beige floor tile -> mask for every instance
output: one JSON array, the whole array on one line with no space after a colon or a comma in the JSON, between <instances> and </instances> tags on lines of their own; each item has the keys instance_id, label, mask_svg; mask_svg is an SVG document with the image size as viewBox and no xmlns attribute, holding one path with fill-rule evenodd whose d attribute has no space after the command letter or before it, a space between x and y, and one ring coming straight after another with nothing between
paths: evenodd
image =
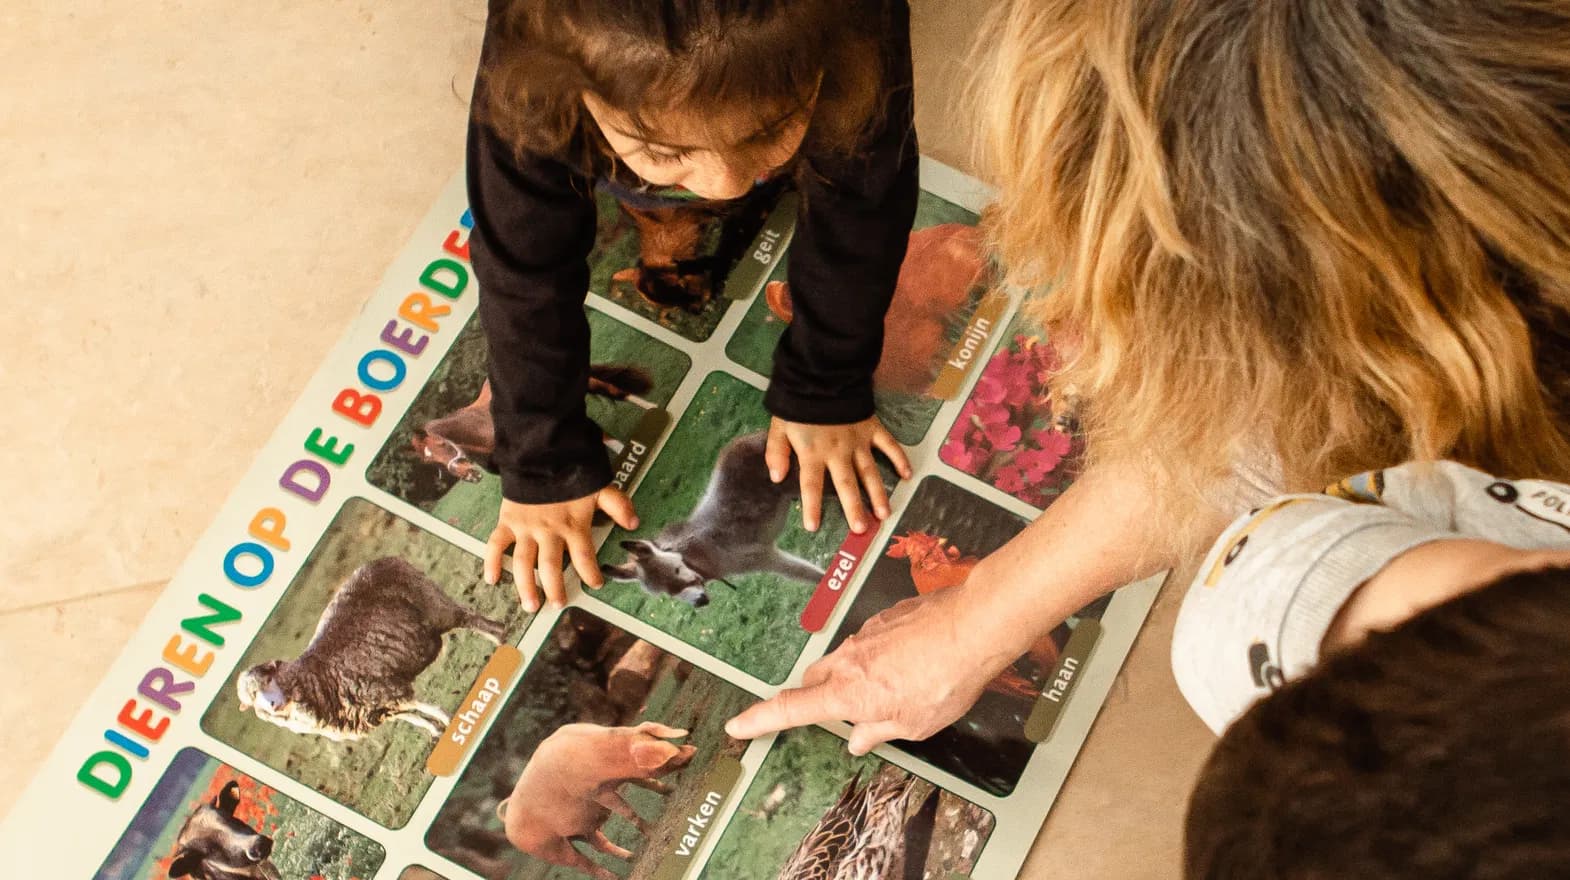
<instances>
[{"instance_id":1,"label":"beige floor tile","mask_svg":"<svg viewBox=\"0 0 1570 880\"><path fill-rule=\"evenodd\" d=\"M0 615L0 693L6 694L7 720L0 730L0 787L0 817L4 816L86 698L97 685L164 587L160 582L100 597Z\"/></svg>"},{"instance_id":2,"label":"beige floor tile","mask_svg":"<svg viewBox=\"0 0 1570 880\"><path fill-rule=\"evenodd\" d=\"M8 205L0 226L12 306L26 320L26 333L8 334L0 361L0 397L8 406L6 505L28 513L0 521L0 609L169 576L461 160L465 101L477 51L482 3L237 4L226 2L72 4L7 2L0 34L0 91L8 110L0 116L0 168Z\"/></svg>"}]
</instances>

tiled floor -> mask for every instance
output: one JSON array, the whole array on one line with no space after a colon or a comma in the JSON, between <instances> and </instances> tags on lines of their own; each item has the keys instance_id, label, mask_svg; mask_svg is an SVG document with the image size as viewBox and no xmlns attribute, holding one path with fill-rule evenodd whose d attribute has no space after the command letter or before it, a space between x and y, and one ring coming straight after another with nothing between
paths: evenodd
<instances>
[{"instance_id":1,"label":"tiled floor","mask_svg":"<svg viewBox=\"0 0 1570 880\"><path fill-rule=\"evenodd\" d=\"M0 517L0 692L8 722L0 730L0 815L4 812L142 616L460 160L465 106L485 4L478 0L337 3L7 0L0 11L0 161L0 251L8 278L6 337L0 344L0 401L6 408L4 513ZM1169 590L1137 646L1023 876L1174 877L1183 797L1209 739L1176 695L1165 661L1175 597ZM976 0L918 0L914 4L921 134L925 151L961 166L968 155L963 125L946 116L956 94L958 55L985 4Z\"/></svg>"}]
</instances>

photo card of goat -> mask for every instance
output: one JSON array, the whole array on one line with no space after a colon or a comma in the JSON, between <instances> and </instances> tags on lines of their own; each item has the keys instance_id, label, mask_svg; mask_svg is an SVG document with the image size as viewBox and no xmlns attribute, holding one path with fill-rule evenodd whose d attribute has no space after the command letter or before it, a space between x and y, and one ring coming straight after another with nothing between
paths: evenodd
<instances>
[{"instance_id":1,"label":"photo card of goat","mask_svg":"<svg viewBox=\"0 0 1570 880\"><path fill-rule=\"evenodd\" d=\"M796 201L786 190L787 180L775 179L739 199L721 202L700 199L678 192L653 193L605 183L596 194L598 225L596 245L589 258L591 291L695 343L709 340L734 301L750 299L782 249L794 224L793 212L784 209Z\"/></svg>"},{"instance_id":2,"label":"photo card of goat","mask_svg":"<svg viewBox=\"0 0 1570 880\"><path fill-rule=\"evenodd\" d=\"M284 880L288 878L318 878L322 880L371 880L386 857L382 846L275 790L270 786L192 747L178 752L97 873L93 880L160 880L189 877L197 880Z\"/></svg>"},{"instance_id":3,"label":"photo card of goat","mask_svg":"<svg viewBox=\"0 0 1570 880\"><path fill-rule=\"evenodd\" d=\"M203 728L211 735L383 825L397 828L406 823L431 781L425 761L498 644L516 644L528 622L509 580L493 586L484 583L481 559L362 499L352 499L343 507L245 653L217 699L203 716Z\"/></svg>"},{"instance_id":4,"label":"photo card of goat","mask_svg":"<svg viewBox=\"0 0 1570 880\"><path fill-rule=\"evenodd\" d=\"M488 348L477 315L463 328L373 460L366 473L369 483L479 540L486 540L495 526L502 498L502 484L491 458L496 441L487 374ZM632 485L653 457L649 454L671 420L667 408L692 366L691 356L617 320L596 307L585 308L590 334L590 379L585 401L587 413L600 427L616 481L623 486Z\"/></svg>"}]
</instances>

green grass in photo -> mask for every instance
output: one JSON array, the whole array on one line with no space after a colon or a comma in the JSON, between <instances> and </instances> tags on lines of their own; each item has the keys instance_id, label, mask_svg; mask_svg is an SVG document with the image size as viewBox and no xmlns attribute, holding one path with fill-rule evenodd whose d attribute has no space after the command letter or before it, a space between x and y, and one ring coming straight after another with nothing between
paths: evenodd
<instances>
[{"instance_id":1,"label":"green grass in photo","mask_svg":"<svg viewBox=\"0 0 1570 880\"><path fill-rule=\"evenodd\" d=\"M799 657L808 635L799 625L800 614L816 586L772 574L756 573L727 578L736 589L715 582L708 587L711 604L697 609L668 596L651 594L634 583L613 581L588 595L637 617L687 643L768 683L781 683ZM654 539L665 525L688 518L705 491L721 449L735 438L767 429L770 419L763 406L761 391L727 374L717 372L708 376L634 495L641 527L633 532L615 529L601 549L601 564L619 564L627 557L619 542L633 538ZM837 502L826 498L820 531L811 534L802 527L800 501L792 503L785 526L776 544L780 549L825 567L847 535L847 523Z\"/></svg>"},{"instance_id":2,"label":"green grass in photo","mask_svg":"<svg viewBox=\"0 0 1570 880\"><path fill-rule=\"evenodd\" d=\"M517 642L527 622L509 579L493 587L483 582L482 560L359 498L348 501L305 563L203 717L202 727L211 735L383 825L396 828L405 824L432 780L423 766L435 741L428 733L402 721L388 720L361 740L337 743L320 736L290 732L239 708L235 687L238 676L253 665L275 659L294 659L306 647L315 631L323 610L336 590L362 564L386 556L400 556L429 576L459 603L487 617L507 623L510 641ZM452 711L461 701L495 647L484 637L468 629L446 635L444 653L415 680L417 698Z\"/></svg>"},{"instance_id":3,"label":"green grass in photo","mask_svg":"<svg viewBox=\"0 0 1570 880\"><path fill-rule=\"evenodd\" d=\"M428 422L474 402L487 376L487 344L477 316L471 318L367 470L367 480L374 486L420 508L481 541L487 539L496 522L502 497L501 478L488 472L475 484L458 480L439 466L423 461L410 445L415 431ZM655 405L666 406L692 366L689 356L592 308L586 310L591 332L591 364L633 364L648 372L654 386L644 397ZM627 438L647 411L636 404L592 395L586 398L588 414L612 437Z\"/></svg>"}]
</instances>

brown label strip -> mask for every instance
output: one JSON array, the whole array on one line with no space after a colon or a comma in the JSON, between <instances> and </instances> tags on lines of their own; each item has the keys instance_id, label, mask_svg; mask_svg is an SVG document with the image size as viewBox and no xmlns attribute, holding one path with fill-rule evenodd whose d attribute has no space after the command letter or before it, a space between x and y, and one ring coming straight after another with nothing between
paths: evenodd
<instances>
[{"instance_id":1,"label":"brown label strip","mask_svg":"<svg viewBox=\"0 0 1570 880\"><path fill-rule=\"evenodd\" d=\"M502 645L495 650L480 673L470 691L454 712L452 719L428 758L426 768L434 776L451 776L466 756L478 742L486 720L498 711L522 665L522 656L518 649L510 645Z\"/></svg>"},{"instance_id":2,"label":"brown label strip","mask_svg":"<svg viewBox=\"0 0 1570 880\"><path fill-rule=\"evenodd\" d=\"M685 827L675 843L673 849L662 858L652 880L683 880L702 846L724 829L718 824L718 817L743 773L743 766L736 758L720 756L693 797L688 800L685 808L669 804L668 809L683 808Z\"/></svg>"},{"instance_id":3,"label":"brown label strip","mask_svg":"<svg viewBox=\"0 0 1570 880\"><path fill-rule=\"evenodd\" d=\"M613 474L612 485L625 492L629 490L636 478L647 466L652 456L652 451L670 421L669 411L657 408L647 411L613 463Z\"/></svg>"},{"instance_id":4,"label":"brown label strip","mask_svg":"<svg viewBox=\"0 0 1570 880\"><path fill-rule=\"evenodd\" d=\"M799 196L794 192L786 192L777 202L749 249L727 276L723 291L724 298L731 300L745 300L754 295L773 271L788 247L793 235L798 210Z\"/></svg>"},{"instance_id":5,"label":"brown label strip","mask_svg":"<svg viewBox=\"0 0 1570 880\"><path fill-rule=\"evenodd\" d=\"M1008 306L1008 296L1001 291L993 290L985 294L960 338L945 360L939 374L928 395L933 398L947 400L957 396L966 376L985 358L993 336L999 328L1002 317Z\"/></svg>"},{"instance_id":6,"label":"brown label strip","mask_svg":"<svg viewBox=\"0 0 1570 880\"><path fill-rule=\"evenodd\" d=\"M1084 672L1087 663L1102 633L1102 625L1098 620L1084 619L1079 621L1064 648L1063 655L1026 722L1024 732L1028 740L1037 743L1046 742L1053 734L1063 711Z\"/></svg>"}]
</instances>

